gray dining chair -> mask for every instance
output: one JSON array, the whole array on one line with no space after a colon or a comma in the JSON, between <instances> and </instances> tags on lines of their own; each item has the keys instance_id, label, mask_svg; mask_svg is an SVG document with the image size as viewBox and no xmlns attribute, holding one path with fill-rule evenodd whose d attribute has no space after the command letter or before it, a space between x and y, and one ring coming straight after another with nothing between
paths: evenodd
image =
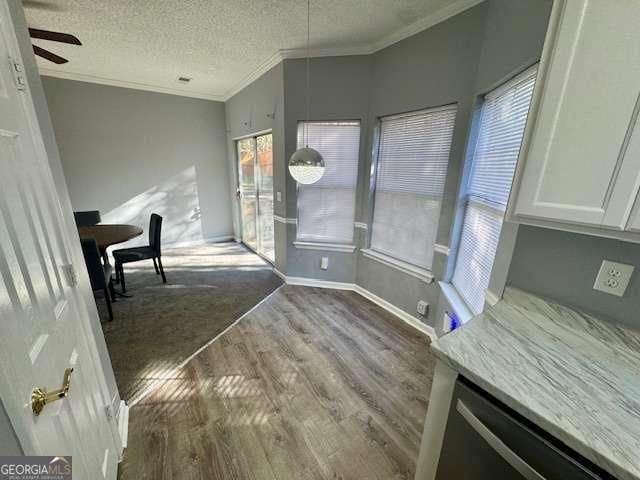
<instances>
[{"instance_id":1,"label":"gray dining chair","mask_svg":"<svg viewBox=\"0 0 640 480\"><path fill-rule=\"evenodd\" d=\"M97 224L101 222L101 218L100 213L97 209L93 211L77 211L73 212L75 221L77 227L81 227L92 226Z\"/></svg>"},{"instance_id":2,"label":"gray dining chair","mask_svg":"<svg viewBox=\"0 0 640 480\"><path fill-rule=\"evenodd\" d=\"M149 245L143 246L119 249L112 251L115 262L116 274L121 286L122 293L126 293L126 287L125 282L123 264L128 263L152 259L156 273L161 275L163 283L167 283L161 259L161 232L163 219L159 214L151 213L149 229Z\"/></svg>"},{"instance_id":3,"label":"gray dining chair","mask_svg":"<svg viewBox=\"0 0 640 480\"><path fill-rule=\"evenodd\" d=\"M105 265L102 263L96 240L92 238L81 239L81 243L87 269L89 276L92 289L94 291L103 290L105 297L109 316L109 320L113 321L113 312L111 303L115 300L115 291L112 278L113 268L110 264Z\"/></svg>"}]
</instances>

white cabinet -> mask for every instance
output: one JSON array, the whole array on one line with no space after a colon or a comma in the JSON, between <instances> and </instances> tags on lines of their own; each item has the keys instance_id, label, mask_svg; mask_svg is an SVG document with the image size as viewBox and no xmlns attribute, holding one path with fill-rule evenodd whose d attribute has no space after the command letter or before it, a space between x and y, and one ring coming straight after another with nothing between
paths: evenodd
<instances>
[{"instance_id":1,"label":"white cabinet","mask_svg":"<svg viewBox=\"0 0 640 480\"><path fill-rule=\"evenodd\" d=\"M622 238L626 229L640 231L640 213L633 208L640 183L640 124L637 120L640 107L640 0L557 0L555 6L541 62L540 73L520 158L509 209L511 218L516 221L580 231L581 226L590 233Z\"/></svg>"}]
</instances>

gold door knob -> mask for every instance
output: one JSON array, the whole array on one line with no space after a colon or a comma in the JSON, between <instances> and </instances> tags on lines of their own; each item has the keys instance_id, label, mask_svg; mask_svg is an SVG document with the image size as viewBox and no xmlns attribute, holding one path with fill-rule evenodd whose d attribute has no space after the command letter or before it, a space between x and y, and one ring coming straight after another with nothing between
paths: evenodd
<instances>
[{"instance_id":1,"label":"gold door knob","mask_svg":"<svg viewBox=\"0 0 640 480\"><path fill-rule=\"evenodd\" d=\"M68 393L70 386L71 373L73 372L73 368L67 368L64 373L62 386L58 389L48 392L43 388L36 388L32 391L31 398L32 411L33 411L35 415L39 415L42 411L45 405L49 404L66 397Z\"/></svg>"}]
</instances>

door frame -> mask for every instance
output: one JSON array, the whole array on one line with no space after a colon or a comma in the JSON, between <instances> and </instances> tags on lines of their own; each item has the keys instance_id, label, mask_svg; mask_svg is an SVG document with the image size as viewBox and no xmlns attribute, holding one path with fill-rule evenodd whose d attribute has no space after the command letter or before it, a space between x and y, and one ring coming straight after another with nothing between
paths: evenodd
<instances>
[{"instance_id":1,"label":"door frame","mask_svg":"<svg viewBox=\"0 0 640 480\"><path fill-rule=\"evenodd\" d=\"M25 89L22 98L25 114L33 132L34 146L47 161L53 181L53 188L58 201L62 216L59 220L59 228L66 241L64 246L69 262L73 265L77 279L77 285L70 289L70 294L74 296L79 310L82 331L92 357L89 361L94 368L100 391L100 399L104 406L104 414L110 427L112 438L108 440L115 445L119 460L126 443L128 409L119 396L95 301L84 262L65 178L43 88L28 33L26 21L21 3L8 0L0 0L0 13L7 18L7 23L0 22L0 35L5 35L8 41L8 48L13 60L19 62L23 68L23 78ZM12 417L4 404L5 409L22 450L33 451L34 447L27 436L21 434L21 425L15 426L16 419ZM11 380L0 370L0 384L11 385ZM9 65L7 59L0 59L5 65Z\"/></svg>"},{"instance_id":2,"label":"door frame","mask_svg":"<svg viewBox=\"0 0 640 480\"><path fill-rule=\"evenodd\" d=\"M239 235L240 242L248 249L259 256L271 265L275 265L275 258L272 260L263 255L260 251L259 218L259 205L258 194L256 191L256 242L259 248L255 249L243 241L242 205L240 195L240 172L239 163L240 159L238 153L238 142L248 138L255 138L269 134L272 134L272 166L274 162L273 138L274 139L273 129L266 129L260 131L231 138L233 144L234 152L235 190L236 191L235 200L237 204ZM255 164L257 164L257 143L254 157L254 171L257 171ZM275 241L275 229L274 231L274 243ZM275 202L275 198L272 200Z\"/></svg>"}]
</instances>

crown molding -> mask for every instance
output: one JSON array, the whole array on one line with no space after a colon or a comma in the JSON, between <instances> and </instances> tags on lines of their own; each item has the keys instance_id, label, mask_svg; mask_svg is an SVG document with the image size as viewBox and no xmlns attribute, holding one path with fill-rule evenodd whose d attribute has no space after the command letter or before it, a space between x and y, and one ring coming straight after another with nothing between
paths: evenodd
<instances>
[{"instance_id":1,"label":"crown molding","mask_svg":"<svg viewBox=\"0 0 640 480\"><path fill-rule=\"evenodd\" d=\"M402 40L444 21L472 7L481 3L486 0L458 0L415 22L372 43L331 48L312 49L307 52L305 48L297 49L282 49L277 51L246 75L233 87L223 94L213 94L201 92L192 92L139 82L120 80L94 75L60 71L46 68L39 67L40 75L133 89L225 102L284 60L289 59L311 57L323 57L361 55L366 55L374 53Z\"/></svg>"},{"instance_id":2,"label":"crown molding","mask_svg":"<svg viewBox=\"0 0 640 480\"><path fill-rule=\"evenodd\" d=\"M227 101L236 94L252 83L279 63L284 59L281 54L282 50L279 50L244 77L231 89L221 96L223 101Z\"/></svg>"},{"instance_id":3,"label":"crown molding","mask_svg":"<svg viewBox=\"0 0 640 480\"><path fill-rule=\"evenodd\" d=\"M366 55L374 53L413 35L429 28L481 3L486 0L459 0L451 4L444 6L435 12L379 40L367 45L358 45L330 48L307 50L303 48L297 49L283 49L278 51L243 79L223 96L224 102L235 95L276 65L286 59L313 57L347 56L354 55Z\"/></svg>"},{"instance_id":4,"label":"crown molding","mask_svg":"<svg viewBox=\"0 0 640 480\"><path fill-rule=\"evenodd\" d=\"M45 76L98 84L159 93L216 101L225 101L224 96L198 92L192 92L150 84L140 82L128 81L93 75L72 72L60 71L41 67L37 67L41 76Z\"/></svg>"},{"instance_id":5,"label":"crown molding","mask_svg":"<svg viewBox=\"0 0 640 480\"><path fill-rule=\"evenodd\" d=\"M409 25L386 36L370 45L371 53L378 51L418 33L446 20L485 1L486 0L459 0L451 4L446 5L435 12Z\"/></svg>"}]
</instances>

